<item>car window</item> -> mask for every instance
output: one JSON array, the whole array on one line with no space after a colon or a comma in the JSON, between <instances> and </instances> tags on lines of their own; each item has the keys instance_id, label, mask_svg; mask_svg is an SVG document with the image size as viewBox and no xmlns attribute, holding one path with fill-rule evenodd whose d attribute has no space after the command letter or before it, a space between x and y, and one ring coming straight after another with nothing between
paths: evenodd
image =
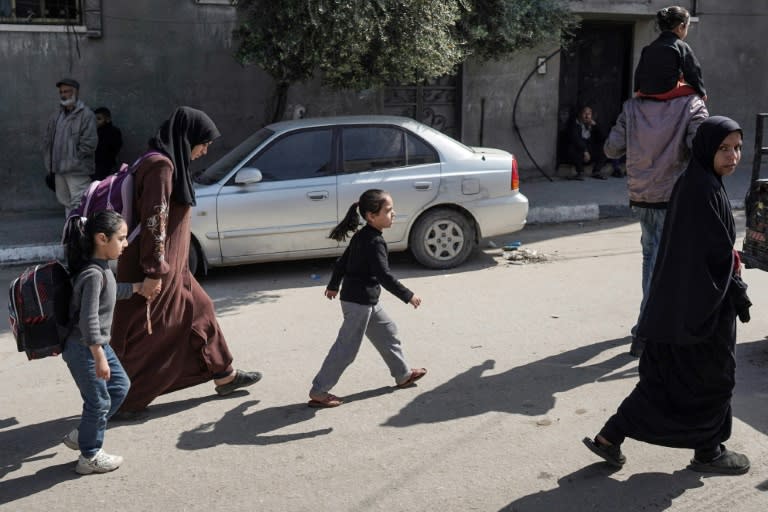
<instances>
[{"instance_id":1,"label":"car window","mask_svg":"<svg viewBox=\"0 0 768 512\"><path fill-rule=\"evenodd\" d=\"M262 181L278 181L311 178L327 175L331 170L332 130L328 128L290 133L282 137L270 145L249 161L245 166L258 168L262 174Z\"/></svg>"},{"instance_id":2,"label":"car window","mask_svg":"<svg viewBox=\"0 0 768 512\"><path fill-rule=\"evenodd\" d=\"M434 149L418 138L411 134L407 134L406 138L407 142L407 165L420 165L424 164L435 163L439 161L437 154Z\"/></svg>"},{"instance_id":3,"label":"car window","mask_svg":"<svg viewBox=\"0 0 768 512\"><path fill-rule=\"evenodd\" d=\"M365 127L344 127L343 132L343 166L344 172L349 173L406 166L404 137L405 133L401 130L393 127L367 126Z\"/></svg>"},{"instance_id":4,"label":"car window","mask_svg":"<svg viewBox=\"0 0 768 512\"><path fill-rule=\"evenodd\" d=\"M222 157L206 169L198 176L196 177L196 181L202 184L212 184L224 178L230 171L263 142L274 134L271 129L263 128L247 138L237 146Z\"/></svg>"}]
</instances>

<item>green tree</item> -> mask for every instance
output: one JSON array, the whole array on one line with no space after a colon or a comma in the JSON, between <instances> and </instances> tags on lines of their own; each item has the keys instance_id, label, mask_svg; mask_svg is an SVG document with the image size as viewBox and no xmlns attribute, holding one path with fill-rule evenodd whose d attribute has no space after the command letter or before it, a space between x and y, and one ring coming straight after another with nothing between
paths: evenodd
<instances>
[{"instance_id":1,"label":"green tree","mask_svg":"<svg viewBox=\"0 0 768 512\"><path fill-rule=\"evenodd\" d=\"M276 82L274 121L283 118L289 84L307 80L319 72L324 84L336 89L362 89L382 86L388 83L411 83L435 78L451 72L471 53L487 58L499 57L559 36L561 27L567 26L571 18L562 0L280 0L241 0L238 5L242 21L234 34L239 44L235 57L243 64L256 64L269 73Z\"/></svg>"},{"instance_id":2,"label":"green tree","mask_svg":"<svg viewBox=\"0 0 768 512\"><path fill-rule=\"evenodd\" d=\"M548 41L553 42L561 41L568 37L577 24L577 20L564 0L469 0L468 5L464 4L461 19L457 25L457 36L463 39L473 54L483 59L496 59L508 56L522 49L529 48Z\"/></svg>"}]
</instances>

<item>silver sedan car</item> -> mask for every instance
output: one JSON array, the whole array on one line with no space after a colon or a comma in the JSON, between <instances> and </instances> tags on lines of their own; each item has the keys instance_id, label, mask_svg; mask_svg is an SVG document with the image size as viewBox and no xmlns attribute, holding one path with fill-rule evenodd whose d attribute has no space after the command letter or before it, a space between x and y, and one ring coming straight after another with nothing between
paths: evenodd
<instances>
[{"instance_id":1,"label":"silver sedan car","mask_svg":"<svg viewBox=\"0 0 768 512\"><path fill-rule=\"evenodd\" d=\"M275 123L260 129L196 177L197 206L192 210L192 238L189 264L194 273L205 272L208 268L258 262L339 256L347 245L328 238L329 233L365 189L385 189L394 199L396 215L393 226L383 233L391 251L410 250L417 261L430 268L442 269L456 266L465 261L482 238L513 232L524 228L529 202L519 190L517 163L512 153L497 149L469 147L411 118L371 115L294 120Z\"/></svg>"}]
</instances>

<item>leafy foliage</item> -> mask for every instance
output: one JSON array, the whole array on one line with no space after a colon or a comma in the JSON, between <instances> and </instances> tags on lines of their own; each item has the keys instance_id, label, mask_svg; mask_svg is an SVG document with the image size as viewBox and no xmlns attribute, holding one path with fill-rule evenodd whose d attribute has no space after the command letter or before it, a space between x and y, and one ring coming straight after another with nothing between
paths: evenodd
<instances>
[{"instance_id":1,"label":"leafy foliage","mask_svg":"<svg viewBox=\"0 0 768 512\"><path fill-rule=\"evenodd\" d=\"M577 26L577 21L564 0L471 0L464 4L461 20L457 25L458 37L462 38L475 55L483 59L489 59L503 57L525 48L530 48L546 41L556 42L567 36Z\"/></svg>"},{"instance_id":2,"label":"leafy foliage","mask_svg":"<svg viewBox=\"0 0 768 512\"><path fill-rule=\"evenodd\" d=\"M284 102L287 88L291 83L305 81L320 72L325 85L335 88L365 89L392 83L411 83L433 79L452 72L471 53L483 59L499 58L549 40L554 41L575 25L575 20L564 0L241 0L238 5L242 21L234 34L239 44L235 56L241 64L256 64L272 75L278 85L278 103Z\"/></svg>"},{"instance_id":3,"label":"leafy foliage","mask_svg":"<svg viewBox=\"0 0 768 512\"><path fill-rule=\"evenodd\" d=\"M235 57L243 64L258 64L278 81L290 83L308 79L317 71L321 71L324 83L336 88L368 88L394 81L409 82L450 73L467 54L455 30L459 15L459 5L453 1L429 0L283 0L246 0L238 2L244 21L234 33L240 44Z\"/></svg>"}]
</instances>

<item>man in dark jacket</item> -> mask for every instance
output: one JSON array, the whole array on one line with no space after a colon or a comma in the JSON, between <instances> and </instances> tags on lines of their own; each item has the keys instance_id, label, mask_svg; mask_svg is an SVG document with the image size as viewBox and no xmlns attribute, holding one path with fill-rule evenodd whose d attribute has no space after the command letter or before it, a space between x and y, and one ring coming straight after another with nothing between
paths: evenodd
<instances>
[{"instance_id":1,"label":"man in dark jacket","mask_svg":"<svg viewBox=\"0 0 768 512\"><path fill-rule=\"evenodd\" d=\"M568 139L568 157L575 167L576 175L568 179L583 180L584 165L592 164L592 178L603 180L607 179L601 174L601 170L607 161L603 148L604 137L593 118L593 112L590 106L584 106L579 112L578 116L569 127L567 135Z\"/></svg>"},{"instance_id":2,"label":"man in dark jacket","mask_svg":"<svg viewBox=\"0 0 768 512\"><path fill-rule=\"evenodd\" d=\"M105 107L99 107L94 111L96 116L98 139L98 143L95 154L95 172L93 179L98 180L102 180L117 170L117 157L122 147L123 142L120 129L112 124L111 113L109 109Z\"/></svg>"}]
</instances>

